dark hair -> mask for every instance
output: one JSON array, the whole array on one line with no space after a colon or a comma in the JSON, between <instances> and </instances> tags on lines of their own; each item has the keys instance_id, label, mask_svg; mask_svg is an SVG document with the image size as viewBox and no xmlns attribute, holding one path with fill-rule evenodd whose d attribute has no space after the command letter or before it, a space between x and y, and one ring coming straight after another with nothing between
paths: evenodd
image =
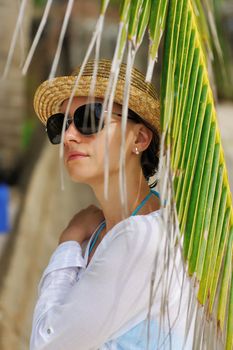
<instances>
[{"instance_id":1,"label":"dark hair","mask_svg":"<svg viewBox=\"0 0 233 350\"><path fill-rule=\"evenodd\" d=\"M146 178L147 182L151 176L152 177L157 172L159 161L160 136L159 135L158 131L153 128L150 124L141 118L138 114L133 111L129 109L128 112L128 118L134 121L134 122L143 124L154 133L151 141L148 147L145 151L142 152L141 159L141 165L144 176ZM156 185L156 182L155 182L150 186L153 187Z\"/></svg>"}]
</instances>

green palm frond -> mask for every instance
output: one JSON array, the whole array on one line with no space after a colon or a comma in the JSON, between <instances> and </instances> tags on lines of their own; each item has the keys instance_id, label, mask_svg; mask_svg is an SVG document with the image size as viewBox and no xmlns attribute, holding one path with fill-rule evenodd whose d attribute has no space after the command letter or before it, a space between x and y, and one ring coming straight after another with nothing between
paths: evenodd
<instances>
[{"instance_id":1,"label":"green palm frond","mask_svg":"<svg viewBox=\"0 0 233 350\"><path fill-rule=\"evenodd\" d=\"M232 318L232 292L233 288L232 269L232 252L233 216L232 201L216 115L213 97L208 76L205 53L203 51L202 37L199 31L195 13L191 1L170 1L168 12L165 42L164 67L162 77L162 90L161 94L162 110L162 128L166 136L167 144L171 149L171 168L174 175L173 184L177 212L181 233L184 237L183 253L188 265L189 274L195 276L198 287L198 300L201 304L206 306L206 317L214 318L226 348L230 350L233 345Z\"/></svg>"},{"instance_id":2,"label":"green palm frond","mask_svg":"<svg viewBox=\"0 0 233 350\"><path fill-rule=\"evenodd\" d=\"M207 68L208 54L212 53L211 42L211 31L216 34L212 22L210 31L205 16L202 3L198 0L177 0L161 1L151 1L149 14L149 1L132 2L128 41L137 42L136 25L143 34L147 25L150 39L147 79L151 79L161 37L165 31L161 88L161 122L165 149L169 151L170 165L173 178L172 183L176 210L181 234L183 238L183 254L186 262L189 275L194 276L197 287L197 300L205 309L206 321L211 319L217 329L219 343L227 350L233 349L233 279L232 275L233 241L233 214L232 201L216 115L214 100ZM141 28L136 24L140 22ZM208 5L207 11L211 10Z\"/></svg>"}]
</instances>

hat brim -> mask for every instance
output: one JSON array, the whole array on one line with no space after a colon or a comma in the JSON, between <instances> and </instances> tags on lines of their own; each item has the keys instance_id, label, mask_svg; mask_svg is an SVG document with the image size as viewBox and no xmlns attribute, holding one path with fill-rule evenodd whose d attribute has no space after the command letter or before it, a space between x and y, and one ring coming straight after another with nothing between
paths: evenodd
<instances>
[{"instance_id":1,"label":"hat brim","mask_svg":"<svg viewBox=\"0 0 233 350\"><path fill-rule=\"evenodd\" d=\"M34 109L42 123L46 124L48 118L52 115L59 112L62 102L70 97L76 81L77 76L64 76L48 80L41 84L37 90L34 99ZM158 99L154 98L145 91L131 84L129 99L129 108L139 115L143 119L159 132L160 132L160 112ZM90 94L90 89L92 77L90 76L81 76L77 86L74 92L74 97L88 97ZM99 98L104 98L107 88L109 80L104 77L97 77L94 92L94 97ZM115 102L122 105L123 103L124 88L125 82L124 80L118 80L115 92L114 101Z\"/></svg>"}]
</instances>

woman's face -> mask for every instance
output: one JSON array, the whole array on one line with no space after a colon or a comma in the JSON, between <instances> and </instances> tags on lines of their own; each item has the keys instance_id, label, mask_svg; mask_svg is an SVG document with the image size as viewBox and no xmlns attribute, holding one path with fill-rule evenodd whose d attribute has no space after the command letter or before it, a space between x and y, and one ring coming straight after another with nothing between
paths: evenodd
<instances>
[{"instance_id":1,"label":"woman's face","mask_svg":"<svg viewBox=\"0 0 233 350\"><path fill-rule=\"evenodd\" d=\"M98 133L90 135L83 135L75 128L74 123L71 123L64 135L64 162L69 174L74 181L90 184L93 184L103 182L104 178L105 150L106 150L106 126ZM114 103L113 108L113 112L111 121L109 125L108 143L109 161L109 175L111 176L115 174L118 175L119 169L120 150L121 142L121 116L117 116L113 113L121 114L123 108L119 105ZM133 151L133 144L135 140L135 123L128 121L127 126L125 144L125 164L127 165L132 157ZM73 118L74 113L77 108L90 102L90 99L83 97L74 97L69 112L69 116ZM61 112L65 113L67 108L68 100L65 100L61 107ZM102 99L95 99L95 102L102 102ZM105 118L107 117L107 113L105 113Z\"/></svg>"}]
</instances>

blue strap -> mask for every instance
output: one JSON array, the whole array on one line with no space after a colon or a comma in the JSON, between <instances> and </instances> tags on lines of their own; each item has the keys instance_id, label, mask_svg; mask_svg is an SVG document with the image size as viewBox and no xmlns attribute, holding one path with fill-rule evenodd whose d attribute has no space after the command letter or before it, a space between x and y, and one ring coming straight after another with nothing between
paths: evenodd
<instances>
[{"instance_id":1,"label":"blue strap","mask_svg":"<svg viewBox=\"0 0 233 350\"><path fill-rule=\"evenodd\" d=\"M144 199L133 212L131 215L132 216L136 215L138 212L145 204L150 198L152 195L152 194L158 197L159 199L160 197L160 196L158 192L153 190L150 190L149 194L144 198Z\"/></svg>"},{"instance_id":2,"label":"blue strap","mask_svg":"<svg viewBox=\"0 0 233 350\"><path fill-rule=\"evenodd\" d=\"M132 213L131 216L132 216L136 215L141 208L142 208L152 195L152 191L149 192L149 193L136 208Z\"/></svg>"},{"instance_id":3,"label":"blue strap","mask_svg":"<svg viewBox=\"0 0 233 350\"><path fill-rule=\"evenodd\" d=\"M159 192L155 191L157 190L152 190L151 188L151 192L156 196L157 196L158 199L160 199L160 195Z\"/></svg>"},{"instance_id":4,"label":"blue strap","mask_svg":"<svg viewBox=\"0 0 233 350\"><path fill-rule=\"evenodd\" d=\"M89 256L90 254L93 249L98 238L100 233L106 225L106 223L104 220L101 225L100 225L93 238L90 245L89 250Z\"/></svg>"}]
</instances>

